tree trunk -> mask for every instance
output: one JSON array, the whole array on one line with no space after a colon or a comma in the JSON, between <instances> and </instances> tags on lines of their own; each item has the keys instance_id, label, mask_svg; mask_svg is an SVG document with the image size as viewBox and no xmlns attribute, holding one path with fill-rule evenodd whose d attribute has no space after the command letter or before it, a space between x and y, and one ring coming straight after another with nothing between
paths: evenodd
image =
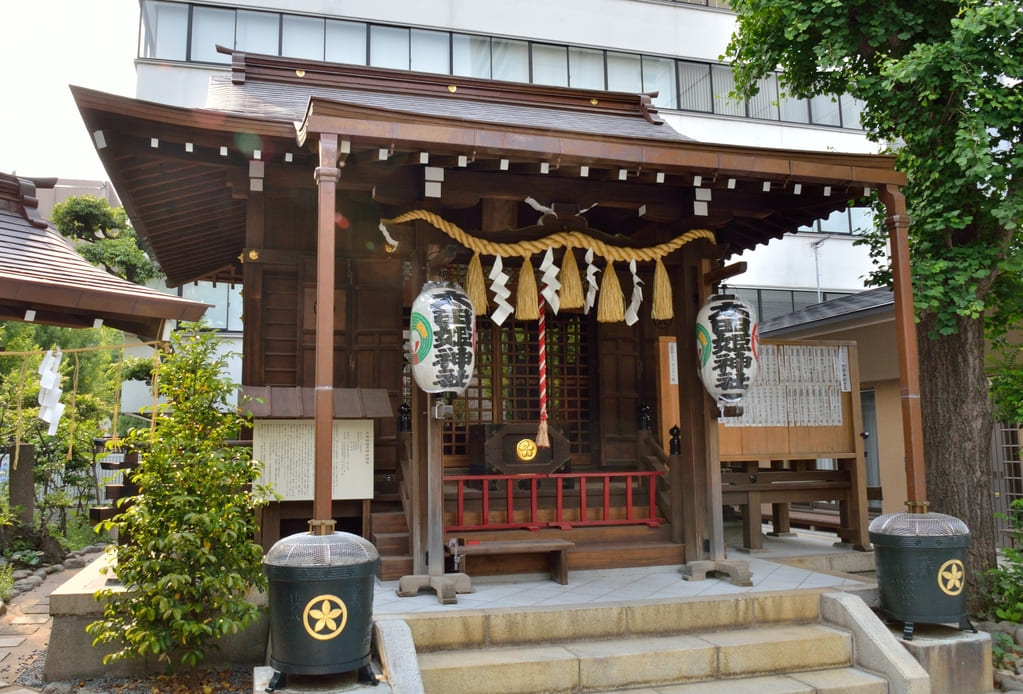
<instances>
[{"instance_id":1,"label":"tree trunk","mask_svg":"<svg viewBox=\"0 0 1023 694\"><path fill-rule=\"evenodd\" d=\"M931 511L953 516L965 522L971 533L967 589L971 609L979 604L983 573L996 565L996 556L990 459L990 440L993 424L993 414L985 368L985 344L982 320L961 318L955 334L932 339L929 335L932 321L924 316L918 326L921 399L927 495Z\"/></svg>"}]
</instances>

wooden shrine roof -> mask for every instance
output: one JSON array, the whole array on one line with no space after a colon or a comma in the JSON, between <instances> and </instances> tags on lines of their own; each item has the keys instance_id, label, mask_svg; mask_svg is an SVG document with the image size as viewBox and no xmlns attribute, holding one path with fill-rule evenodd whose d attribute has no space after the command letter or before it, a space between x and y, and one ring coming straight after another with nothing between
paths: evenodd
<instances>
[{"instance_id":1,"label":"wooden shrine roof","mask_svg":"<svg viewBox=\"0 0 1023 694\"><path fill-rule=\"evenodd\" d=\"M548 206L562 203L585 210L589 228L624 237L655 238L657 228L673 235L692 229L711 229L726 254L747 250L842 209L877 186L904 184L890 157L728 146L692 141L661 120L648 95L548 87L234 53L231 75L212 78L206 108L180 108L71 87L78 107L132 222L173 285L204 278L238 280L245 235L246 199L253 176L283 187L312 189L319 132L336 132L346 144L339 193L359 194L386 207L389 218L422 204L425 166L444 171L439 196L428 201L438 213L469 210L486 198L517 201L529 215L524 200L531 197Z\"/></svg>"},{"instance_id":2,"label":"wooden shrine roof","mask_svg":"<svg viewBox=\"0 0 1023 694\"><path fill-rule=\"evenodd\" d=\"M92 265L76 252L70 242L38 215L35 182L0 172L0 320L26 321L26 313L34 322L69 327L93 327L98 318L104 324L148 339L161 337L163 322L167 320L198 321L208 305L184 299L126 281Z\"/></svg>"}]
</instances>

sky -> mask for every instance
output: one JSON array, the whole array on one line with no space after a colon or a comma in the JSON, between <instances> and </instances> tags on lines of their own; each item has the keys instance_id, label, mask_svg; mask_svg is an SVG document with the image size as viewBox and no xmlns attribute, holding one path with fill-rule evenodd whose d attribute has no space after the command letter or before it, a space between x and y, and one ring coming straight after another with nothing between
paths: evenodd
<instances>
[{"instance_id":1,"label":"sky","mask_svg":"<svg viewBox=\"0 0 1023 694\"><path fill-rule=\"evenodd\" d=\"M69 90L70 84L115 94L135 97L135 58L137 54L139 15L139 0L36 0L27 2L3 2L0 6L0 94L0 172L32 177L53 177L104 181L108 179Z\"/></svg>"}]
</instances>

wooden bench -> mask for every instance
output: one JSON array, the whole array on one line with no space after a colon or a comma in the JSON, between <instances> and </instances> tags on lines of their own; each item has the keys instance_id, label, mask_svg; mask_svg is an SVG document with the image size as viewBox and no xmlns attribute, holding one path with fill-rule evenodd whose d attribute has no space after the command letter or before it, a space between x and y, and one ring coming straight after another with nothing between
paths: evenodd
<instances>
[{"instance_id":1,"label":"wooden bench","mask_svg":"<svg viewBox=\"0 0 1023 694\"><path fill-rule=\"evenodd\" d=\"M567 584L568 563L566 553L575 547L575 542L562 539L499 540L473 541L464 542L460 539L453 539L445 545L446 553L456 558L456 564L461 563L460 571L469 574L467 558L474 556L489 556L513 554L526 554L547 553L551 579L563 585Z\"/></svg>"}]
</instances>

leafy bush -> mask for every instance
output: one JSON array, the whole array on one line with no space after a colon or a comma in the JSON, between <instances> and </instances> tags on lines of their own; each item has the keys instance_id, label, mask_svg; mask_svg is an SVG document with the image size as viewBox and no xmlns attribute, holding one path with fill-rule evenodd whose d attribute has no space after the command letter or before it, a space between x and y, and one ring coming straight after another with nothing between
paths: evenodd
<instances>
[{"instance_id":1,"label":"leafy bush","mask_svg":"<svg viewBox=\"0 0 1023 694\"><path fill-rule=\"evenodd\" d=\"M228 354L218 351L218 340L201 325L188 325L172 337L172 352L164 357L155 379L165 401L156 412L155 427L132 431L123 443L140 452L139 464L131 476L141 491L121 506L119 514L102 526L130 539L117 548L115 573L125 590L103 589L96 597L106 601L103 618L86 627L96 643L107 642L119 646L105 661L153 654L171 669L177 664L195 667L218 638L246 627L260 615L260 609L246 599L249 588L265 589L266 580L261 571L262 547L254 541L256 510L268 500L267 490L255 484L260 470L248 447L227 447L224 442L237 439L248 418L228 404L237 386L225 377Z\"/></svg>"},{"instance_id":2,"label":"leafy bush","mask_svg":"<svg viewBox=\"0 0 1023 694\"><path fill-rule=\"evenodd\" d=\"M8 563L0 562L0 601L5 601L9 599L13 591L13 567Z\"/></svg>"},{"instance_id":3,"label":"leafy bush","mask_svg":"<svg viewBox=\"0 0 1023 694\"><path fill-rule=\"evenodd\" d=\"M1003 549L1004 559L997 567L989 570L986 574L986 584L984 594L986 606L984 617L998 621L1006 621L1018 624L1023 620L1023 550L1012 547L1007 547ZM1023 499L1017 499L1010 503L1010 511L1006 518L1012 531L1023 537Z\"/></svg>"}]
</instances>

